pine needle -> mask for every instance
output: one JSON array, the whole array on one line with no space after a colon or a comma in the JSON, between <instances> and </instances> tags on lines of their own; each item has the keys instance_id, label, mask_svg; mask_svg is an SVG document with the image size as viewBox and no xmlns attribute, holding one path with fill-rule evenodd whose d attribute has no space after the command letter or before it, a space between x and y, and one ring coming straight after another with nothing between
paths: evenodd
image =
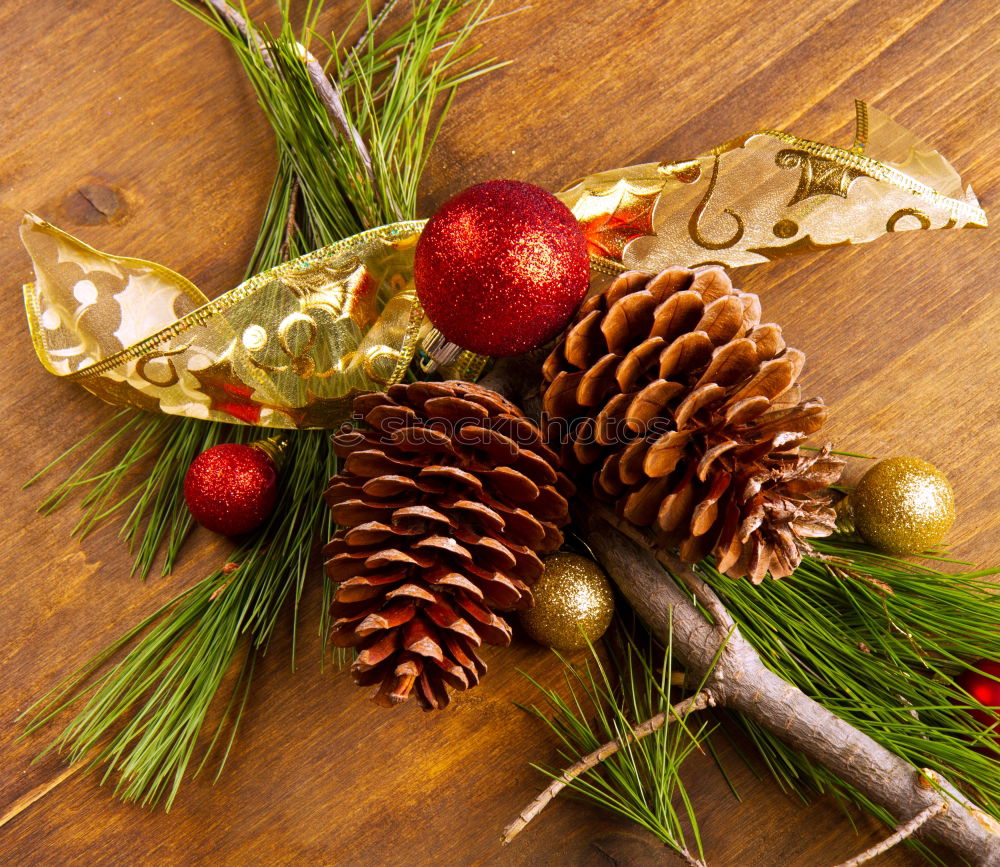
<instances>
[{"instance_id":1,"label":"pine needle","mask_svg":"<svg viewBox=\"0 0 1000 867\"><path fill-rule=\"evenodd\" d=\"M335 461L323 431L310 431L291 439L286 449L286 477L272 519L257 538L238 547L230 557L239 566L231 575L220 569L180 595L28 711L30 732L45 724L55 712L89 695L83 709L52 744L73 763L93 755L93 764L106 764L105 779L115 770L119 778L118 789L124 799L149 804L164 796L168 809L195 749L199 734L218 690L223 686L235 655L247 644L244 668L233 687L229 723L234 732L252 675L254 657L265 650L288 597L297 609L308 572L308 555L315 538L315 528L329 519L321 493ZM94 675L116 651L131 645L123 659L94 681ZM205 756L204 764L228 720L225 713ZM236 695L243 696L237 708Z\"/></svg>"}]
</instances>

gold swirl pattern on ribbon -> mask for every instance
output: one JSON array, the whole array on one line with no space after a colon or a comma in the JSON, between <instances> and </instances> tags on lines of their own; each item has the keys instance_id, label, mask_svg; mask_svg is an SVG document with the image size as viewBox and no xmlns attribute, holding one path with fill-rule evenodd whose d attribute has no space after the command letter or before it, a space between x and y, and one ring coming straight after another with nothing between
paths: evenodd
<instances>
[{"instance_id":1,"label":"gold swirl pattern on ribbon","mask_svg":"<svg viewBox=\"0 0 1000 867\"><path fill-rule=\"evenodd\" d=\"M727 214L735 220L735 227L734 232L729 239L713 242L703 236L700 226L701 218L711 199L717 182L720 158L716 156L713 165L712 174L705 194L692 213L688 222L688 231L692 240L701 248L714 251L732 248L742 239L745 231L745 224L741 216L730 208L724 208L723 213Z\"/></svg>"},{"instance_id":2,"label":"gold swirl pattern on ribbon","mask_svg":"<svg viewBox=\"0 0 1000 867\"><path fill-rule=\"evenodd\" d=\"M79 383L109 403L185 416L282 428L334 427L349 415L354 396L400 382L431 327L417 301L413 280L413 254L423 221L409 221L373 229L261 273L212 301L185 278L155 263L101 253L33 215L26 215L21 230L37 279L23 288L34 347L48 371ZM850 151L769 130L738 137L689 160L646 164L603 172L574 183L559 194L580 222L596 273L615 274L628 267L653 271L672 265L740 267L802 252L867 242L887 233L916 229L986 226L987 219L974 194L942 156L884 115L856 102L856 134ZM449 378L477 378L488 359L465 351L441 372Z\"/></svg>"}]
</instances>

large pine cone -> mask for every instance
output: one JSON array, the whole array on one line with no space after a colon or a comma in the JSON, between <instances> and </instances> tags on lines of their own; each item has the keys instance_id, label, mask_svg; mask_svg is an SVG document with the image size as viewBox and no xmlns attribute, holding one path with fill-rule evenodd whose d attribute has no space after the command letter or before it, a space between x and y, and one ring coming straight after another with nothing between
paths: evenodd
<instances>
[{"instance_id":1,"label":"large pine cone","mask_svg":"<svg viewBox=\"0 0 1000 867\"><path fill-rule=\"evenodd\" d=\"M558 468L558 456L542 442L541 430L508 401L486 389L466 382L420 383L392 385L388 392L358 396L353 407L366 428L341 430L333 439L335 451L344 461L341 472L331 480L326 496L336 523L343 526L325 548L327 573L339 584L332 605L332 643L360 649L351 670L358 685L378 685L372 699L385 706L399 704L413 692L424 709L445 707L449 700L447 686L462 690L476 685L487 669L476 653L480 644L509 645L512 630L495 611L527 608L534 604L529 586L542 574L538 553L557 549L563 540L558 527L568 522L567 498L574 489Z\"/></svg>"},{"instance_id":2,"label":"large pine cone","mask_svg":"<svg viewBox=\"0 0 1000 867\"><path fill-rule=\"evenodd\" d=\"M838 479L844 463L823 451L801 456L797 446L823 424L828 410L820 399L801 400L797 381L805 356L784 343L779 325L761 323L759 297L735 289L723 269L712 267L695 270L672 268L655 275L634 271L621 274L605 292L587 300L544 366L546 427L550 444L562 440L565 469L593 473L595 496L616 503L619 514L643 528L652 528L660 543L678 546L683 559L691 563L713 553L720 571L759 583L769 571L774 578L787 577L811 548L807 539L830 534L836 517L824 488Z\"/></svg>"}]
</instances>

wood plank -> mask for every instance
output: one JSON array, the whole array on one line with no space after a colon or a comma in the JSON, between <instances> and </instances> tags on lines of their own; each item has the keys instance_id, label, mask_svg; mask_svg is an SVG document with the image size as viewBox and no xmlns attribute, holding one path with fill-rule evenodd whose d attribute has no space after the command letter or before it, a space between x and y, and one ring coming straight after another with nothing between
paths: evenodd
<instances>
[{"instance_id":1,"label":"wood plank","mask_svg":"<svg viewBox=\"0 0 1000 867\"><path fill-rule=\"evenodd\" d=\"M4 567L0 589L0 811L61 771L53 756L31 765L46 735L18 742L17 713L86 658L225 557L227 545L202 532L173 576L140 584L128 575L129 559L110 527L82 541L69 536L76 517L70 508L46 519L34 514L40 491L20 491L23 479L113 412L77 387L53 380L35 363L20 304L19 284L30 272L15 231L21 209L32 209L100 248L153 259L181 271L213 295L239 280L268 190L274 157L269 130L225 42L171 3L143 0L132 3L9 0L0 7L0 32L7 34L0 142L0 258L7 283L0 308L6 330L2 494L7 510L0 532ZM778 127L823 141L850 142L853 96L866 97L942 150L991 210L1000 201L995 132L998 127L996 11L986 0L916 0L795 4L748 0L592 3L552 0L492 24L483 34L489 53L517 62L463 90L429 167L422 198L424 213L465 184L506 175L556 187L588 171L647 160L686 157L751 128ZM629 824L567 799L555 804L505 852L497 844L502 828L544 783L528 762L559 763L555 741L510 703L534 697L517 667L546 683L559 676L559 663L522 637L509 652L492 652L487 683L435 716L407 706L389 714L367 703L345 675L319 671L318 587L304 601L298 672L289 674L290 627L284 623L263 663L233 760L216 786L208 774L188 783L169 815L120 804L91 777L73 775L0 832L0 860L15 864L213 863L226 864L640 864L669 862L658 843ZM992 268L999 251L994 231L910 233L868 245L759 266L738 275L809 358L805 383L833 407L828 436L853 451L924 456L938 464L954 482L960 515L951 536L958 556L984 564L1000 561L997 397L999 309ZM828 799L803 806L722 749L743 799L735 801L709 759L694 759L689 774L710 864L827 865L864 849L884 832L863 817L857 834ZM353 3L337 0L322 19L326 28L348 19ZM899 849L878 863L917 863ZM250 11L273 19L273 7L259 0Z\"/></svg>"}]
</instances>

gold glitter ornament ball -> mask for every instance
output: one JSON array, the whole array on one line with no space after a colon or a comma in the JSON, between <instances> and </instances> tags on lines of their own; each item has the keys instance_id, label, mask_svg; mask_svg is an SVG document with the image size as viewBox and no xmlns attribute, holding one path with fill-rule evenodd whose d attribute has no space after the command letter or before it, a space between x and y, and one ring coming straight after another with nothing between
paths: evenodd
<instances>
[{"instance_id":1,"label":"gold glitter ornament ball","mask_svg":"<svg viewBox=\"0 0 1000 867\"><path fill-rule=\"evenodd\" d=\"M609 581L599 566L588 558L576 554L558 553L545 558L543 574L532 589L535 601L534 607L520 613L521 623L530 637L542 645L565 651L580 649L600 638L609 626L614 611L614 598Z\"/></svg>"},{"instance_id":2,"label":"gold glitter ornament ball","mask_svg":"<svg viewBox=\"0 0 1000 867\"><path fill-rule=\"evenodd\" d=\"M948 480L935 466L921 459L910 457L895 457L878 462L863 476L850 498L850 507L855 528L872 546L891 554L907 554L918 553L942 541L955 519L954 496Z\"/></svg>"}]
</instances>

